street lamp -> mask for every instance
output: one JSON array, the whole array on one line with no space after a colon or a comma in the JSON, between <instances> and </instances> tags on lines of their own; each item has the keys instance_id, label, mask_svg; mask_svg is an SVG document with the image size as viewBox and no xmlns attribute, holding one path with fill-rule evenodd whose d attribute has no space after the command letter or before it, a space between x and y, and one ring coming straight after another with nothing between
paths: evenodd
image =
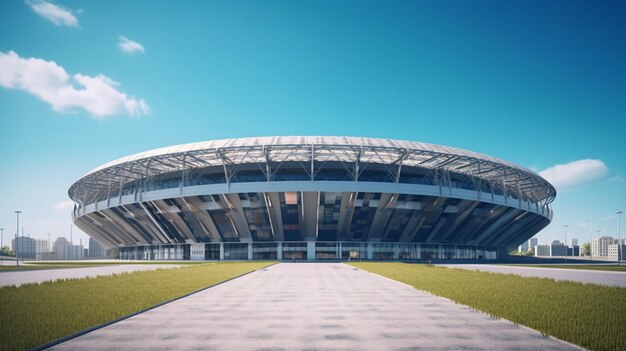
<instances>
[{"instance_id":1,"label":"street lamp","mask_svg":"<svg viewBox=\"0 0 626 351\"><path fill-rule=\"evenodd\" d=\"M622 242L621 238L620 227L620 216L623 212L621 210L617 211L616 210L617 220L617 234L618 238L617 255L617 265L619 266L622 258L621 253Z\"/></svg>"},{"instance_id":2,"label":"street lamp","mask_svg":"<svg viewBox=\"0 0 626 351\"><path fill-rule=\"evenodd\" d=\"M15 250L16 258L16 264L19 268L19 216L21 212L22 211L13 211L16 213L17 221L16 232L15 236L16 244Z\"/></svg>"},{"instance_id":3,"label":"street lamp","mask_svg":"<svg viewBox=\"0 0 626 351\"><path fill-rule=\"evenodd\" d=\"M589 261L591 261L591 244L593 241L593 223L591 226L591 230L589 232Z\"/></svg>"},{"instance_id":4,"label":"street lamp","mask_svg":"<svg viewBox=\"0 0 626 351\"><path fill-rule=\"evenodd\" d=\"M565 263L567 263L568 252L567 239L567 228L570 226L566 224L564 225L565 231L565 246L566 250L565 255Z\"/></svg>"},{"instance_id":5,"label":"street lamp","mask_svg":"<svg viewBox=\"0 0 626 351\"><path fill-rule=\"evenodd\" d=\"M0 228L0 250L2 250L3 246L3 234L4 228ZM4 265L3 264L4 257L0 258L0 265Z\"/></svg>"}]
</instances>

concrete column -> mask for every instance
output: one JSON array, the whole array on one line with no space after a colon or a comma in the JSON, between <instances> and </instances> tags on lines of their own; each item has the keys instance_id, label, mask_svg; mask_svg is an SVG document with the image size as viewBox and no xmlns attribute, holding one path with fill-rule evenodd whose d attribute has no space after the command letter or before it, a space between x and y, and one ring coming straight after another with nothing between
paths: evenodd
<instances>
[{"instance_id":1,"label":"concrete column","mask_svg":"<svg viewBox=\"0 0 626 351\"><path fill-rule=\"evenodd\" d=\"M253 258L253 249L252 244L250 241L248 244L248 260L252 260Z\"/></svg>"},{"instance_id":2,"label":"concrete column","mask_svg":"<svg viewBox=\"0 0 626 351\"><path fill-rule=\"evenodd\" d=\"M283 258L282 246L282 242L278 242L277 245L277 260L282 260Z\"/></svg>"},{"instance_id":3,"label":"concrete column","mask_svg":"<svg viewBox=\"0 0 626 351\"><path fill-rule=\"evenodd\" d=\"M315 242L313 241L307 241L307 260L311 261L315 260Z\"/></svg>"},{"instance_id":4,"label":"concrete column","mask_svg":"<svg viewBox=\"0 0 626 351\"><path fill-rule=\"evenodd\" d=\"M220 255L219 259L222 260L224 260L224 243L222 242L219 243L220 247Z\"/></svg>"},{"instance_id":5,"label":"concrete column","mask_svg":"<svg viewBox=\"0 0 626 351\"><path fill-rule=\"evenodd\" d=\"M342 242L339 242L337 248L337 259L340 260L342 259Z\"/></svg>"},{"instance_id":6,"label":"concrete column","mask_svg":"<svg viewBox=\"0 0 626 351\"><path fill-rule=\"evenodd\" d=\"M367 243L367 258L368 260L372 260L374 256L373 251L373 247L372 243Z\"/></svg>"}]
</instances>

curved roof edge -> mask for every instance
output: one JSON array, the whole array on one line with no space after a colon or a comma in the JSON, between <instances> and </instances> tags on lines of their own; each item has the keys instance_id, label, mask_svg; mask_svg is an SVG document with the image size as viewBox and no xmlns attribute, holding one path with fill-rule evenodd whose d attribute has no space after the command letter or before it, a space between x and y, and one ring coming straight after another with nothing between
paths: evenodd
<instances>
[{"instance_id":1,"label":"curved roof edge","mask_svg":"<svg viewBox=\"0 0 626 351\"><path fill-rule=\"evenodd\" d=\"M453 165L451 170L484 179L495 179L501 176L505 182L517 182L518 187L521 181L528 181L532 179L532 184L524 184L524 191L529 190L533 195L534 201L544 200L548 202L552 201L556 195L556 189L547 181L535 172L507 161L487 155L458 148L434 144L402 140L361 137L333 136L272 136L268 137L256 137L224 139L176 145L149 150L120 158L104 164L88 172L70 187L69 195L74 201L77 188L85 190L90 187L89 184L100 183L97 179L101 177L110 177L126 165L140 164L144 162L150 163L154 159L162 160L167 157L171 161L180 162L180 155L191 154L195 155L205 152L220 154L224 152L237 152L242 149L252 149L284 147L322 147L323 150L347 148L361 147L369 150L386 149L392 153L415 153L445 156L444 160L417 162L425 168L444 169ZM398 155L384 157L377 154L380 163L393 164L398 161ZM481 163L493 168L486 171L480 168Z\"/></svg>"},{"instance_id":2,"label":"curved roof edge","mask_svg":"<svg viewBox=\"0 0 626 351\"><path fill-rule=\"evenodd\" d=\"M539 176L535 172L510 162L484 154L463 149L435 144L403 140L380 138L337 136L271 136L267 137L251 137L222 139L174 145L153 149L125 156L101 165L86 173L83 177L107 168L124 163L170 154L175 154L193 151L252 146L287 145L314 145L347 146L387 147L404 149L434 151L440 153L460 155L492 162L500 163L512 168L516 168Z\"/></svg>"}]
</instances>

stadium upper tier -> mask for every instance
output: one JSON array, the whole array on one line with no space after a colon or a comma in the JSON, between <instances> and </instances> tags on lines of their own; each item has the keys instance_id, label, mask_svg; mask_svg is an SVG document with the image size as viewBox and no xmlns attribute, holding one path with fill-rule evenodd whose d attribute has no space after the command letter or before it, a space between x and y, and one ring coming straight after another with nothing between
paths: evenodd
<instances>
[{"instance_id":1,"label":"stadium upper tier","mask_svg":"<svg viewBox=\"0 0 626 351\"><path fill-rule=\"evenodd\" d=\"M156 149L132 155L104 164L88 173L70 187L69 196L81 207L114 197L138 191L147 191L207 184L271 181L333 181L380 182L437 185L444 187L468 189L509 196L544 207L553 201L556 195L556 189L536 173L506 161L482 154L451 147L417 142L373 138L351 137L289 136L285 137L261 137L218 140L179 145Z\"/></svg>"}]
</instances>

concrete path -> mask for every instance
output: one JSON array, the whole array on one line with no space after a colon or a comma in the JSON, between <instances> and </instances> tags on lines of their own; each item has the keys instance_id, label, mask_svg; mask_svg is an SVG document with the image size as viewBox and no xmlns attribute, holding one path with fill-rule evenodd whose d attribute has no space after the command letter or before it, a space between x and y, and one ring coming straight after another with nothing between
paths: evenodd
<instances>
[{"instance_id":1,"label":"concrete path","mask_svg":"<svg viewBox=\"0 0 626 351\"><path fill-rule=\"evenodd\" d=\"M442 264L442 266L453 268L459 268L471 270L477 270L497 273L512 274L528 277L532 277L551 278L557 280L565 280L603 285L626 287L626 272L599 271L593 270L567 269L518 266L506 266L478 264Z\"/></svg>"},{"instance_id":2,"label":"concrete path","mask_svg":"<svg viewBox=\"0 0 626 351\"><path fill-rule=\"evenodd\" d=\"M16 271L0 272L0 286L14 285L18 286L29 283L40 283L46 281L52 281L62 279L66 279L92 277L106 275L118 274L128 272L139 271L174 268L179 267L179 265L169 264L134 264L123 265L112 265L93 267L71 268L31 270Z\"/></svg>"},{"instance_id":3,"label":"concrete path","mask_svg":"<svg viewBox=\"0 0 626 351\"><path fill-rule=\"evenodd\" d=\"M267 268L154 309L58 345L54 350L331 350L567 350L578 349L571 345L545 337L539 333L503 320L493 319L484 314L414 289L400 283L341 264L325 263L284 263Z\"/></svg>"}]
</instances>

